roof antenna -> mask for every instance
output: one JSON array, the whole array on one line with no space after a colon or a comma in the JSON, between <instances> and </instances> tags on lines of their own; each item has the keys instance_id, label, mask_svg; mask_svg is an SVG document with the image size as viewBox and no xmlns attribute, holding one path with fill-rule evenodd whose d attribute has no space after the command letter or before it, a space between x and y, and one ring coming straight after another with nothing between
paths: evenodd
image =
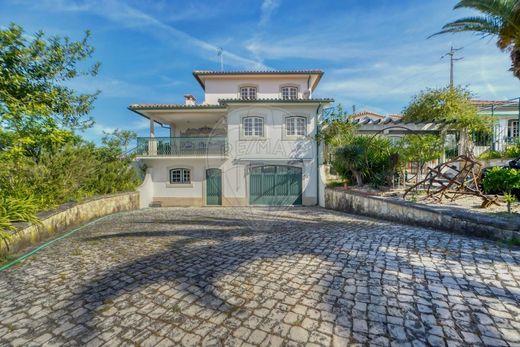
<instances>
[{"instance_id":1,"label":"roof antenna","mask_svg":"<svg viewBox=\"0 0 520 347\"><path fill-rule=\"evenodd\" d=\"M217 54L220 58L220 67L221 71L224 71L223 54L224 51L223 48L219 47L217 53Z\"/></svg>"}]
</instances>

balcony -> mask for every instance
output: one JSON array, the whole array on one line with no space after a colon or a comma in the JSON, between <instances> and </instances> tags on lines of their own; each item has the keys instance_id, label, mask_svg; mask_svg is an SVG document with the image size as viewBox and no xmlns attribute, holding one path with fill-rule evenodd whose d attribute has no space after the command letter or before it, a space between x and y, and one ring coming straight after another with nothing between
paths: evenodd
<instances>
[{"instance_id":1,"label":"balcony","mask_svg":"<svg viewBox=\"0 0 520 347\"><path fill-rule=\"evenodd\" d=\"M218 156L223 156L227 155L227 138L223 136L206 136L204 137L138 137L137 142L136 153L137 157L195 157Z\"/></svg>"}]
</instances>

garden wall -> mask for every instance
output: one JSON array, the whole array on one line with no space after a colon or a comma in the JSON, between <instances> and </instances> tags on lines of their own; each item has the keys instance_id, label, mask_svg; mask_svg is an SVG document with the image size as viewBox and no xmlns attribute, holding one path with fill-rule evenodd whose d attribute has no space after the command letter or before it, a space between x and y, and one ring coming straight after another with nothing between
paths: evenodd
<instances>
[{"instance_id":1,"label":"garden wall","mask_svg":"<svg viewBox=\"0 0 520 347\"><path fill-rule=\"evenodd\" d=\"M350 192L340 188L327 188L325 192L325 208L349 212L397 222L412 225L435 228L456 233L487 238L495 240L509 241L513 238L520 239L520 224L514 221L484 214L465 211L460 209L443 207L431 206L389 198L365 195L355 192Z\"/></svg>"},{"instance_id":2,"label":"garden wall","mask_svg":"<svg viewBox=\"0 0 520 347\"><path fill-rule=\"evenodd\" d=\"M78 226L96 218L117 212L131 210L139 208L139 193L135 192L107 195L89 199L80 203L71 203L65 204L54 210L37 215L41 221L41 225L35 225L27 226L27 223L19 223L19 229L8 242L10 247L8 249L4 243L0 244L0 256L4 256L17 253L24 249L65 231L70 228Z\"/></svg>"}]
</instances>

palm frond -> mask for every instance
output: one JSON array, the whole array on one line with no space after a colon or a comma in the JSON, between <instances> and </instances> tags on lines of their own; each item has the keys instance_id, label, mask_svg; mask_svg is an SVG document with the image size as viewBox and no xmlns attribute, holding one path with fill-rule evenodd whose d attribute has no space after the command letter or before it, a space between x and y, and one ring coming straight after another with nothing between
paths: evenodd
<instances>
[{"instance_id":1,"label":"palm frond","mask_svg":"<svg viewBox=\"0 0 520 347\"><path fill-rule=\"evenodd\" d=\"M454 9L458 9L465 8L470 9L477 10L490 16L501 17L511 16L514 8L518 1L519 0L460 0L454 7Z\"/></svg>"},{"instance_id":2,"label":"palm frond","mask_svg":"<svg viewBox=\"0 0 520 347\"><path fill-rule=\"evenodd\" d=\"M519 11L520 5L520 0L460 0L454 7L454 9L458 9L465 8L479 11L491 17L500 18L504 25L510 25L516 30L520 31L520 15Z\"/></svg>"},{"instance_id":3,"label":"palm frond","mask_svg":"<svg viewBox=\"0 0 520 347\"><path fill-rule=\"evenodd\" d=\"M473 32L480 33L483 35L499 35L502 26L500 21L494 18L495 17L469 17L456 20L443 26L442 30L430 36L431 37L442 34L448 33L469 32Z\"/></svg>"}]
</instances>

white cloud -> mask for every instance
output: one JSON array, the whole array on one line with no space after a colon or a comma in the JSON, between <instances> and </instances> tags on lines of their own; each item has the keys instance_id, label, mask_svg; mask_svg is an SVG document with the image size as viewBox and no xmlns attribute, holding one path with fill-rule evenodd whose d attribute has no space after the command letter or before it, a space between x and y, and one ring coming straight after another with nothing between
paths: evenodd
<instances>
[{"instance_id":1,"label":"white cloud","mask_svg":"<svg viewBox=\"0 0 520 347\"><path fill-rule=\"evenodd\" d=\"M262 2L261 9L261 14L259 24L260 27L267 25L271 18L274 12L279 6L279 1L277 0L265 0Z\"/></svg>"},{"instance_id":2,"label":"white cloud","mask_svg":"<svg viewBox=\"0 0 520 347\"><path fill-rule=\"evenodd\" d=\"M88 12L108 19L124 27L145 30L151 34L162 40L164 44L173 45L177 48L179 47L179 42L188 43L190 47L196 51L201 58L217 61L217 57L216 53L218 49L216 45L202 40L163 22L157 18L133 7L118 0L114 0L79 2L73 2L62 0L45 0L39 5L44 5L48 10L59 11ZM263 69L269 69L269 67L260 62L229 51L224 52L226 63L230 65L244 68Z\"/></svg>"},{"instance_id":3,"label":"white cloud","mask_svg":"<svg viewBox=\"0 0 520 347\"><path fill-rule=\"evenodd\" d=\"M367 108L388 113L400 112L413 95L426 88L433 88L446 86L449 82L449 61L439 59L440 53L444 52L440 46L431 45L426 53L417 48L413 51L403 50L386 55L381 55L371 63L366 63L355 66L338 67L327 72L318 90L319 95L333 97L338 101L347 105L356 104L360 108ZM494 46L482 41L463 50L464 59L455 63L455 83L469 88L477 98L504 100L520 96L520 81L513 76L509 70L510 62L508 54L499 52ZM430 54L431 47L436 54Z\"/></svg>"}]
</instances>

